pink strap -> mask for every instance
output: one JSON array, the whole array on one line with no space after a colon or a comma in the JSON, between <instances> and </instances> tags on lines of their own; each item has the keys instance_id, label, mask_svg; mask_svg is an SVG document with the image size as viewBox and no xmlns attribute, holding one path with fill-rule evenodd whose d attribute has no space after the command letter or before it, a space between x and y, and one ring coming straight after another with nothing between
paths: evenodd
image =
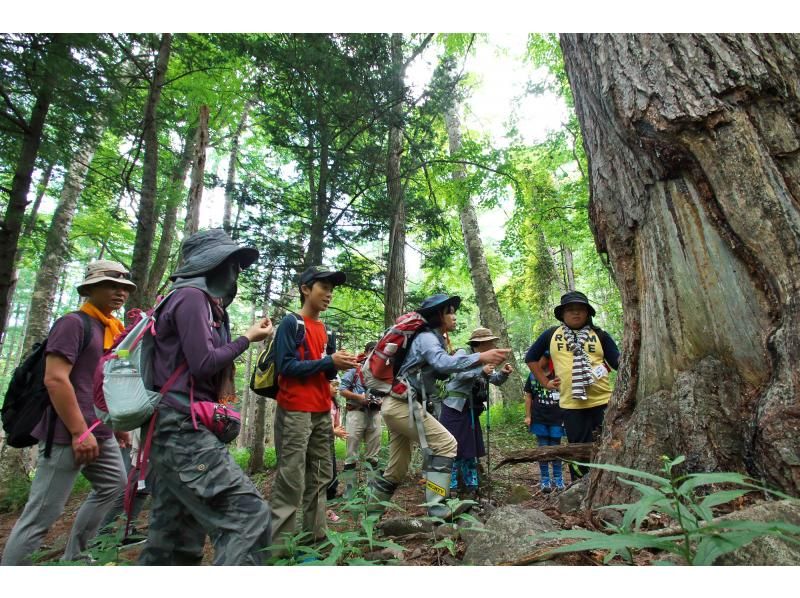
<instances>
[{"instance_id":1,"label":"pink strap","mask_svg":"<svg viewBox=\"0 0 800 598\"><path fill-rule=\"evenodd\" d=\"M78 444L81 444L96 427L100 425L101 421L98 419L80 436L78 440Z\"/></svg>"},{"instance_id":2,"label":"pink strap","mask_svg":"<svg viewBox=\"0 0 800 598\"><path fill-rule=\"evenodd\" d=\"M198 431L198 426L195 411L193 407L194 403L194 378L190 375L190 411L192 419L194 429Z\"/></svg>"}]
</instances>

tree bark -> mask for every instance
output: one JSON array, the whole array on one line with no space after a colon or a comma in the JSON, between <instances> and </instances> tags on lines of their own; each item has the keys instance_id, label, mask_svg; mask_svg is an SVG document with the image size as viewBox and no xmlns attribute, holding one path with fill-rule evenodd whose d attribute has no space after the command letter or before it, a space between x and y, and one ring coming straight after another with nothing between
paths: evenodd
<instances>
[{"instance_id":1,"label":"tree bark","mask_svg":"<svg viewBox=\"0 0 800 598\"><path fill-rule=\"evenodd\" d=\"M38 216L38 212L42 201L48 187L54 166L54 161L49 161L46 166L43 172L39 183L37 187L37 194L27 218L22 234L23 238L31 235L35 227ZM18 254L17 262L20 256Z\"/></svg>"},{"instance_id":2,"label":"tree bark","mask_svg":"<svg viewBox=\"0 0 800 598\"><path fill-rule=\"evenodd\" d=\"M506 465L511 464L534 462L543 460L547 461L555 459L568 459L583 462L589 461L596 446L592 443L573 443L564 445L544 446L526 450L507 453L504 457L493 469L498 469Z\"/></svg>"},{"instance_id":3,"label":"tree bark","mask_svg":"<svg viewBox=\"0 0 800 598\"><path fill-rule=\"evenodd\" d=\"M148 304L154 302L159 292L166 272L175 238L178 209L185 196L185 182L191 163L197 138L195 126L188 126L185 137L183 151L173 171L167 192L161 235L156 253L148 278L148 288L144 299Z\"/></svg>"},{"instance_id":4,"label":"tree bark","mask_svg":"<svg viewBox=\"0 0 800 598\"><path fill-rule=\"evenodd\" d=\"M686 455L686 468L693 471L742 470L790 493L800 491L800 411L796 356L800 351L800 144L799 140L800 37L793 35L569 35L560 39L590 166L590 221L600 253L607 253L622 297L625 329L620 369L597 460L652 471L659 467L659 455ZM632 493L606 473L593 472L588 499L591 504L606 504L628 498Z\"/></svg>"},{"instance_id":5,"label":"tree bark","mask_svg":"<svg viewBox=\"0 0 800 598\"><path fill-rule=\"evenodd\" d=\"M57 83L66 69L64 63L69 59L69 47L61 34L54 34L49 47L45 64L41 65L45 73L37 94L30 118L23 131L21 148L15 169L9 198L4 217L0 225L0 341L4 336L16 278L14 274L19 238L23 223L34 167L42 139L45 122Z\"/></svg>"},{"instance_id":6,"label":"tree bark","mask_svg":"<svg viewBox=\"0 0 800 598\"><path fill-rule=\"evenodd\" d=\"M490 329L500 338L498 347L511 347L506 322L500 310L482 243L476 214L469 196L461 198L459 213L471 278L480 314L481 325ZM523 384L516 358L512 351L508 360L514 369L514 373L509 378L506 383L499 387L505 403L518 402L523 399ZM461 152L461 137L459 120L455 110L446 112L445 117L449 141L449 151L453 157ZM458 180L465 178L463 167L458 167L452 176Z\"/></svg>"},{"instance_id":7,"label":"tree bark","mask_svg":"<svg viewBox=\"0 0 800 598\"><path fill-rule=\"evenodd\" d=\"M187 212L183 238L187 238L199 230L199 215L204 185L204 175L206 159L206 153L209 137L208 127L209 115L209 109L207 105L201 105L199 112L199 124L197 130L197 138L195 144L195 153L192 165L190 188L187 201Z\"/></svg>"},{"instance_id":8,"label":"tree bark","mask_svg":"<svg viewBox=\"0 0 800 598\"><path fill-rule=\"evenodd\" d=\"M35 342L43 340L48 332L55 295L58 287L60 275L69 257L69 236L79 197L83 189L90 162L100 142L101 132L96 131L85 139L74 157L66 175L59 202L54 214L47 234L44 252L40 266L37 272L25 332L23 346L23 354L27 352Z\"/></svg>"},{"instance_id":9,"label":"tree bark","mask_svg":"<svg viewBox=\"0 0 800 598\"><path fill-rule=\"evenodd\" d=\"M406 209L401 174L401 156L403 152L403 132L405 85L405 68L403 62L402 34L394 32L391 36L391 51L393 76L392 85L392 97L393 103L389 116L388 150L386 179L388 200L391 211L385 291L384 326L391 326L404 311L405 299L405 254L406 232Z\"/></svg>"},{"instance_id":10,"label":"tree bark","mask_svg":"<svg viewBox=\"0 0 800 598\"><path fill-rule=\"evenodd\" d=\"M564 276L565 285L568 291L575 291L575 279L572 250L562 244L561 248L563 260Z\"/></svg>"},{"instance_id":11,"label":"tree bark","mask_svg":"<svg viewBox=\"0 0 800 598\"><path fill-rule=\"evenodd\" d=\"M164 32L161 37L161 41L144 113L143 137L144 141L144 156L142 172L142 186L138 212L136 234L130 271L132 280L139 288L130 294L126 309L146 307L146 293L148 285L151 255L155 232L155 216L157 185L158 157L158 127L157 110L170 56L172 35Z\"/></svg>"},{"instance_id":12,"label":"tree bark","mask_svg":"<svg viewBox=\"0 0 800 598\"><path fill-rule=\"evenodd\" d=\"M223 228L230 236L231 232L231 222L232 208L234 201L234 195L239 154L241 136L245 128L250 111L255 101L250 99L245 105L240 119L232 138L230 156L225 188L225 200L223 218Z\"/></svg>"},{"instance_id":13,"label":"tree bark","mask_svg":"<svg viewBox=\"0 0 800 598\"><path fill-rule=\"evenodd\" d=\"M330 158L330 132L323 113L323 108L320 101L319 114L319 131L320 147L319 176L316 188L316 195L311 197L314 202L313 216L309 234L309 244L305 259L305 267L322 264L324 250L324 237L330 210L329 197L328 193L330 168L329 162Z\"/></svg>"}]
</instances>

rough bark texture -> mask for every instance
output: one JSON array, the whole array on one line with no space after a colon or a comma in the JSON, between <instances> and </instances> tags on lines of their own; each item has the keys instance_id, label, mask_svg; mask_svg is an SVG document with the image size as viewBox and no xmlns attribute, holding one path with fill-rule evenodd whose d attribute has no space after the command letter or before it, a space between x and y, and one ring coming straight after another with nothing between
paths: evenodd
<instances>
[{"instance_id":1,"label":"rough bark texture","mask_svg":"<svg viewBox=\"0 0 800 598\"><path fill-rule=\"evenodd\" d=\"M233 134L231 145L231 149L225 188L225 198L223 218L223 228L230 236L231 232L231 218L235 187L241 136L245 128L250 111L255 101L249 100L245 105L238 125Z\"/></svg>"},{"instance_id":2,"label":"rough bark texture","mask_svg":"<svg viewBox=\"0 0 800 598\"><path fill-rule=\"evenodd\" d=\"M598 249L608 254L623 300L625 330L617 385L608 410L598 461L656 470L660 454L686 454L689 470L742 470L794 494L800 489L800 406L797 399L800 382L795 356L800 354L800 215L797 204L800 199L800 37L791 35L590 35L563 35L561 43L589 158L591 191L590 218ZM627 498L631 492L595 471L589 494L590 503L601 504Z\"/></svg>"},{"instance_id":3,"label":"rough bark texture","mask_svg":"<svg viewBox=\"0 0 800 598\"><path fill-rule=\"evenodd\" d=\"M405 292L405 253L406 231L406 212L403 188L401 177L401 156L403 152L403 107L405 91L402 40L402 34L394 33L391 37L391 52L394 75L392 92L394 103L389 114L390 122L388 142L387 169L386 173L387 197L391 212L385 291L384 325L388 327L404 312Z\"/></svg>"},{"instance_id":4,"label":"rough bark texture","mask_svg":"<svg viewBox=\"0 0 800 598\"><path fill-rule=\"evenodd\" d=\"M573 260L573 254L571 249L562 245L562 250L564 269L564 275L565 285L568 291L575 291L575 280Z\"/></svg>"},{"instance_id":5,"label":"rough bark texture","mask_svg":"<svg viewBox=\"0 0 800 598\"><path fill-rule=\"evenodd\" d=\"M69 236L79 197L82 191L89 166L100 140L100 132L95 132L85 140L74 157L66 175L59 202L48 230L43 257L37 273L30 306L23 346L23 354L27 352L35 342L39 342L47 335L53 306L60 276L69 255Z\"/></svg>"},{"instance_id":6,"label":"rough bark texture","mask_svg":"<svg viewBox=\"0 0 800 598\"><path fill-rule=\"evenodd\" d=\"M187 202L187 212L184 231L184 239L197 232L199 228L199 216L204 184L203 180L206 160L206 151L209 139L208 123L209 119L209 109L207 105L201 105L199 112L199 124L197 130L197 138L195 144L195 153L192 163L192 169L190 187Z\"/></svg>"},{"instance_id":7,"label":"rough bark texture","mask_svg":"<svg viewBox=\"0 0 800 598\"><path fill-rule=\"evenodd\" d=\"M319 133L320 152L319 167L319 178L316 186L310 181L310 188L312 192L313 210L309 238L308 250L305 257L305 267L322 264L324 249L324 238L326 227L331 210L328 192L330 183L330 132L320 104L318 125Z\"/></svg>"},{"instance_id":8,"label":"rough bark texture","mask_svg":"<svg viewBox=\"0 0 800 598\"><path fill-rule=\"evenodd\" d=\"M469 197L465 197L459 211L461 224L471 277L480 314L481 325L490 329L499 337L498 347L511 347L506 322L501 312L492 281L482 243L476 214ZM499 387L505 403L523 400L523 383L515 356L512 351L508 360L515 370L506 383ZM460 125L457 114L450 110L445 116L451 155L457 155L461 149ZM457 180L465 177L463 169L459 169L453 175Z\"/></svg>"},{"instance_id":9,"label":"rough bark texture","mask_svg":"<svg viewBox=\"0 0 800 598\"><path fill-rule=\"evenodd\" d=\"M69 55L69 48L61 34L54 34L46 59L42 67L45 73L38 91L29 121L24 124L20 154L15 167L11 190L3 219L0 223L0 340L4 336L16 278L14 274L19 236L21 232L36 160L43 135L44 126L57 82L65 71L64 64Z\"/></svg>"},{"instance_id":10,"label":"rough bark texture","mask_svg":"<svg viewBox=\"0 0 800 598\"><path fill-rule=\"evenodd\" d=\"M146 307L146 293L148 286L149 270L155 231L155 215L157 184L158 156L158 132L157 110L169 60L171 48L171 34L165 33L162 37L145 109L143 126L144 154L142 173L142 186L138 212L136 234L130 271L132 281L139 287L130 296L126 309Z\"/></svg>"}]
</instances>

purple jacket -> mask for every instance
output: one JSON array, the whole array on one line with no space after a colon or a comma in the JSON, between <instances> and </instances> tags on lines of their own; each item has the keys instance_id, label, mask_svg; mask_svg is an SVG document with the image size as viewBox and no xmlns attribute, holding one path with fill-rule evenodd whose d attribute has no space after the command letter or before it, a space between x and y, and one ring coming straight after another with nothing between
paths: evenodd
<instances>
[{"instance_id":1,"label":"purple jacket","mask_svg":"<svg viewBox=\"0 0 800 598\"><path fill-rule=\"evenodd\" d=\"M160 389L172 374L185 360L188 364L188 370L180 375L170 390L190 394L190 374L194 379L194 400L217 401L221 372L249 347L249 340L242 335L229 343L229 333L223 323L212 317L212 312L208 296L198 288L179 288L172 294L157 314L153 371L154 389Z\"/></svg>"}]
</instances>

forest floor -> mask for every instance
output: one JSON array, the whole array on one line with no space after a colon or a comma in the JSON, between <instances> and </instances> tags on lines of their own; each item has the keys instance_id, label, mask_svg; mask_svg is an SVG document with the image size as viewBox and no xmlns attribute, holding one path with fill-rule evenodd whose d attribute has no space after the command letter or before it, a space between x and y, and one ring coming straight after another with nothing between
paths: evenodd
<instances>
[{"instance_id":1,"label":"forest floor","mask_svg":"<svg viewBox=\"0 0 800 598\"><path fill-rule=\"evenodd\" d=\"M490 499L495 508L512 502L526 508L538 509L568 528L580 523L581 517L559 513L553 494L545 494L538 490L539 478L538 466L534 463L513 464L490 472L491 492L489 497L489 478L485 474L485 458L482 479L481 503ZM458 539L453 548L454 554L443 548L435 548L429 538L407 539L400 538L395 541L405 548L403 562L410 565L444 565L457 564L465 549L464 542ZM61 555L77 512L86 496L87 490L74 492L67 504L63 516L55 523L46 536L37 558L41 564L55 563ZM389 513L385 516L425 517L422 481L418 462L413 465L405 481L396 492L391 500L403 510L398 513ZM493 426L490 447L491 462L497 464L507 452L535 446L535 440L524 431L501 426L495 431ZM340 522L328 524L335 531L351 531L359 529L357 518L338 508L335 501L331 506L341 517ZM0 553L4 547L10 531L19 515L18 513L0 513ZM255 478L264 496L269 496L276 471L271 470ZM120 563L135 562L142 545L121 550L118 557ZM563 564L599 564L585 556L572 555L562 558ZM139 530L146 530L149 513L149 504L140 516ZM213 557L213 546L206 542L204 564L210 564Z\"/></svg>"}]
</instances>

